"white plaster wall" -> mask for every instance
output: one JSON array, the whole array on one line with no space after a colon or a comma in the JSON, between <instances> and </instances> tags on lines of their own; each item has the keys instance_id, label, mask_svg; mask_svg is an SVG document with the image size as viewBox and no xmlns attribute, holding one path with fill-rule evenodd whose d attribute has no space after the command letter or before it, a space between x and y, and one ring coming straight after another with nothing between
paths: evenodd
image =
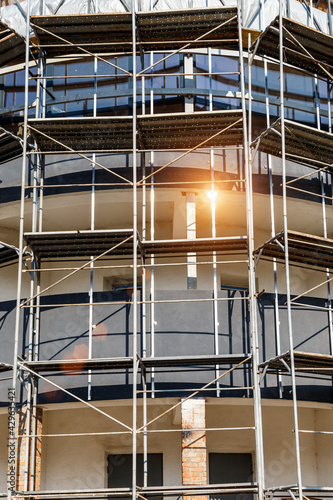
<instances>
[{"instance_id":1,"label":"white plaster wall","mask_svg":"<svg viewBox=\"0 0 333 500\"><path fill-rule=\"evenodd\" d=\"M131 453L132 440L130 434L109 436L55 437L43 438L42 451L42 480L41 489L102 488L107 486L107 454ZM296 480L296 464L295 460L293 412L290 402L263 400L263 411L264 449L266 486L293 484ZM80 408L75 404L59 404L45 406L43 420L43 434L95 432L109 432L121 430L121 426L113 422L108 418L89 408ZM316 434L300 434L302 474L303 484L310 486L333 486L333 448L331 444L332 435ZM206 406L206 428L250 427L254 425L253 408L250 401L227 399L220 401L209 397ZM163 485L181 485L181 435L179 431L168 433L150 433L148 439L148 452L163 453ZM252 453L255 467L255 443L253 430L231 431L207 431L207 452L242 453ZM298 408L300 429L333 432L332 405L301 403ZM3 408L0 415L0 492L6 490L7 456L7 412ZM101 402L98 406L101 410L130 426L132 417L130 401ZM179 411L174 410L152 424L151 429L180 429ZM177 399L149 402L148 420L156 417L175 404ZM138 426L142 425L142 411L139 405L138 418ZM138 452L142 452L142 436L138 440Z\"/></svg>"},{"instance_id":2,"label":"white plaster wall","mask_svg":"<svg viewBox=\"0 0 333 500\"><path fill-rule=\"evenodd\" d=\"M316 434L317 448L318 472L318 481L323 486L332 486L333 482L333 408L331 408L326 411L315 410L316 431L332 432L329 434Z\"/></svg>"},{"instance_id":3,"label":"white plaster wall","mask_svg":"<svg viewBox=\"0 0 333 500\"><path fill-rule=\"evenodd\" d=\"M0 287L0 302L12 300L16 298L17 288L17 271L18 267L16 263L7 267L0 269L0 278L1 282L7 285ZM23 295L28 291L28 277L23 275L22 283Z\"/></svg>"},{"instance_id":4,"label":"white plaster wall","mask_svg":"<svg viewBox=\"0 0 333 500\"><path fill-rule=\"evenodd\" d=\"M296 469L295 440L293 417L293 410L290 402L270 401L264 400L262 409L266 487L281 485L294 484L297 480ZM303 484L311 486L333 486L332 465L332 447L329 440L332 436L325 436L327 440L317 434L300 434L300 443ZM206 427L246 427L254 425L253 408L248 401L227 400L227 404L220 403L216 400L209 398L206 409ZM255 468L255 443L254 432L250 430L232 431L207 432L207 452L252 453ZM316 408L315 404L306 405L301 403L298 408L299 416L299 428L303 430L318 430L319 426L325 430L332 430L332 409L330 405L322 405L322 408Z\"/></svg>"},{"instance_id":5,"label":"white plaster wall","mask_svg":"<svg viewBox=\"0 0 333 500\"><path fill-rule=\"evenodd\" d=\"M107 487L107 454L131 454L132 446L132 439L130 434L121 435L84 437L45 438L43 444L42 481L42 489L97 488ZM69 410L54 410L50 409L44 413L44 426L43 431L49 434L58 433L104 432L121 431L122 427L104 416L91 409ZM165 434L150 434L148 438L150 452L163 453L163 484L174 485L181 484L181 437L179 432ZM131 426L132 410L129 403L121 407L117 402L112 406L103 406L102 410L110 414L127 425ZM180 425L174 421L172 412L150 428L162 427L170 429L176 428ZM163 412L173 405L158 404L149 405L148 421ZM138 453L142 452L142 434L138 440ZM142 424L141 413L139 409L138 421L140 426Z\"/></svg>"},{"instance_id":6,"label":"white plaster wall","mask_svg":"<svg viewBox=\"0 0 333 500\"><path fill-rule=\"evenodd\" d=\"M267 487L279 484L292 484L297 483L295 444L295 439L293 417L293 410L291 406L285 406L279 407L275 406L270 407L266 406L263 409L263 425L265 449L264 447L265 459L266 483ZM300 438L300 446L303 484L316 486L318 482L317 471L316 441L314 435L304 434ZM315 424L315 410L311 408L299 408L299 429L313 429Z\"/></svg>"},{"instance_id":7,"label":"white plaster wall","mask_svg":"<svg viewBox=\"0 0 333 500\"><path fill-rule=\"evenodd\" d=\"M132 440L130 435L101 436L88 437L62 437L44 438L43 443L42 470L42 489L91 488L102 488L107 486L107 454L131 453ZM265 463L266 486L272 486L296 483L296 464L295 460L293 412L290 402L264 400L263 406L264 453ZM79 409L67 403L62 410L60 405L49 405L44 412L43 434L62 433L101 432L119 431L122 427L90 409ZM303 483L310 486L333 486L332 475L333 452L330 443L331 436L321 436L317 434L301 434L301 456ZM244 400L208 398L206 406L206 428L250 427L254 425L252 401ZM163 452L163 485L181 485L181 436L179 431L169 433L150 433L148 439L148 452ZM207 431L207 452L244 453L252 453L255 468L255 442L253 430L229 431ZM309 403L300 403L299 408L299 429L318 430L332 430L332 407L328 405ZM130 426L132 417L130 402L118 402L112 404L107 402L98 404L102 410ZM179 411L174 410L153 424L151 429L180 429ZM179 400L169 399L149 403L148 420L164 412ZM138 440L138 453L143 452L141 435ZM142 423L140 407L138 413L139 427Z\"/></svg>"},{"instance_id":8,"label":"white plaster wall","mask_svg":"<svg viewBox=\"0 0 333 500\"><path fill-rule=\"evenodd\" d=\"M45 197L43 231L90 229L90 195L86 193L75 193L70 195ZM155 239L186 238L186 197L182 195L182 190L174 189L156 189L155 198ZM216 203L216 226L217 236L246 236L245 194L234 190L218 189ZM103 191L96 194L96 229L109 228L130 228L132 224L132 203L130 190L118 190L113 192ZM288 199L288 224L291 229L322 235L322 214L320 204ZM255 246L261 244L271 237L271 225L269 199L268 195L254 194ZM156 289L186 289L186 266L155 268ZM300 294L323 282L322 274L312 270L291 266L290 271L291 294ZM211 204L207 196L207 191L199 188L196 192L197 226L197 237L210 237L212 233L211 218ZM0 213L0 235L3 240L14 245L18 244L17 222L18 218L18 204L6 204L6 209ZM219 264L217 268L218 283L240 285L247 282L247 264ZM82 271L46 292L50 294L84 292L89 293L89 271ZM1 280L7 283L0 291L0 301L16 298L17 265L0 268ZM256 270L257 284L258 291L274 292L272 263L261 260ZM213 285L212 265L198 266L198 289L212 289ZM103 279L117 273L131 274L131 270L96 269L94 273L94 290L103 291ZM64 276L65 271L44 271L42 275L42 288L47 287ZM275 215L276 233L282 229L281 197L275 197ZM281 293L285 292L285 272L282 264L278 264L278 287ZM31 231L31 200L27 200L26 208L25 231ZM147 194L147 221L146 236L148 240L151 236L150 215L150 198ZM23 278L22 296L29 296L29 277L26 272ZM311 291L312 296L327 297L326 285ZM246 259L245 255L229 255L220 259L235 260ZM54 263L43 264L49 269L60 267L67 263ZM184 259L158 259L158 263L179 262ZM333 219L328 218L329 237L333 234ZM109 263L113 265L128 264L128 261L118 260ZM68 263L68 267L81 266L85 261ZM139 231L142 231L141 211L139 209ZM198 262L212 260L207 257L198 257ZM101 264L97 260L96 267Z\"/></svg>"}]
</instances>

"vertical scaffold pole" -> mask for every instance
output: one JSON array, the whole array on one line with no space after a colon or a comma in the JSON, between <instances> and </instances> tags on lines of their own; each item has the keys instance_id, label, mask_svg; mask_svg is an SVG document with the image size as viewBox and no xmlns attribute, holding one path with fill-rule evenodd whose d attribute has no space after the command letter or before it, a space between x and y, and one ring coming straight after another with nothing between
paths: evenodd
<instances>
[{"instance_id":1,"label":"vertical scaffold pole","mask_svg":"<svg viewBox=\"0 0 333 500\"><path fill-rule=\"evenodd\" d=\"M331 8L331 0L328 0L328 20L329 34L332 35L333 33L332 19Z\"/></svg>"},{"instance_id":2,"label":"vertical scaffold pole","mask_svg":"<svg viewBox=\"0 0 333 500\"><path fill-rule=\"evenodd\" d=\"M135 0L132 0L132 38L133 76L132 80L133 84L132 95L132 139L133 143L132 147L133 189L133 402L133 420L132 429L133 433L132 438L132 500L136 500L136 490L137 440L136 432L137 428L137 340L137 312L138 307L137 300L137 163L136 159L137 147L136 139L137 125L137 116L136 105L137 103L136 88L136 7Z\"/></svg>"},{"instance_id":3,"label":"vertical scaffold pole","mask_svg":"<svg viewBox=\"0 0 333 500\"><path fill-rule=\"evenodd\" d=\"M257 317L255 289L255 273L253 257L254 241L253 208L252 179L252 170L249 158L249 152L245 92L245 78L243 53L242 30L243 19L242 14L242 0L238 0L238 26L239 48L240 77L241 89L241 100L243 116L243 137L246 189L246 201L248 248L249 266L248 264L249 287L250 325L253 384L253 396L255 427L256 455L256 471L258 487L258 499L262 500L264 495L264 478L263 455L262 423L261 410L261 403L258 370L258 359L259 355ZM251 95L249 95L249 102L251 99Z\"/></svg>"},{"instance_id":4,"label":"vertical scaffold pole","mask_svg":"<svg viewBox=\"0 0 333 500\"><path fill-rule=\"evenodd\" d=\"M155 357L155 266L154 268L155 260L154 254L152 253L150 263L151 263L150 276L150 299L151 303L150 308L150 356ZM150 200L150 238L153 242L155 238L155 189L154 182L155 176L153 175L154 171L154 164L155 160L154 155L154 151L150 151L150 171L151 177ZM150 83L151 85L150 92L150 114L154 114L154 79L152 75ZM155 390L155 377L154 366L151 369L151 398L155 398L154 388ZM154 61L154 56L153 52L150 52L150 60L149 64L152 65ZM150 10L153 10L153 4L151 0L150 6Z\"/></svg>"},{"instance_id":5,"label":"vertical scaffold pole","mask_svg":"<svg viewBox=\"0 0 333 500\"><path fill-rule=\"evenodd\" d=\"M219 329L217 296L218 287L217 280L217 260L216 251L213 251L213 311L214 333L214 352L217 356L219 353ZM211 206L212 228L212 238L216 238L216 195L214 178L214 149L210 148L210 163L211 185ZM213 111L212 79L212 51L210 47L208 49L208 61L209 83L209 111ZM220 388L220 381L217 379L216 386L216 396L220 397L221 393ZM218 378L220 374L220 366L216 364L215 371L215 377Z\"/></svg>"},{"instance_id":6,"label":"vertical scaffold pole","mask_svg":"<svg viewBox=\"0 0 333 500\"><path fill-rule=\"evenodd\" d=\"M31 378L32 396L32 414L31 431L30 464L29 490L35 490L36 468L36 446L38 441L36 440L37 424L37 408L38 378ZM38 296L35 301L34 314L34 321L33 344L32 355L31 359L34 361L38 360L39 344L40 307L40 297ZM36 204L33 215L32 231L36 232L41 231L42 205L41 201L42 193L42 189L36 190ZM43 96L45 92L43 83L44 79L42 78L38 81L36 96L36 110L35 117L40 118L43 113ZM44 156L37 152L36 179L36 186L41 186L43 181L44 173ZM39 48L38 59L38 74L43 77L45 73L45 57ZM38 270L34 272L34 283L36 288L36 292L39 296L40 290L40 272ZM40 260L34 257L33 263L35 268L39 269L40 264ZM41 15L45 15L45 0L41 1Z\"/></svg>"},{"instance_id":7,"label":"vertical scaffold pole","mask_svg":"<svg viewBox=\"0 0 333 500\"><path fill-rule=\"evenodd\" d=\"M281 345L280 319L277 274L277 263L276 258L273 258L274 289L274 309L275 325L276 343L277 355L282 354ZM268 161L268 166L270 189L270 203L271 225L271 237L274 237L276 233L275 222L274 193L274 187L272 165L272 159L271 155L267 155ZM270 108L269 99L268 76L268 66L266 58L263 57L265 85L265 98L266 120L266 127L270 127ZM279 396L281 399L283 396L283 383L281 374L279 373L277 377ZM264 1L261 6L262 22L261 28L263 31L266 27L265 4Z\"/></svg>"},{"instance_id":8,"label":"vertical scaffold pole","mask_svg":"<svg viewBox=\"0 0 333 500\"><path fill-rule=\"evenodd\" d=\"M143 433L143 485L145 488L148 484L148 436L146 424L147 424L147 375L146 370L141 370L142 375L143 393L143 426L144 424ZM147 306L145 302L147 300L146 295L147 294L146 287L146 261L144 256L141 261L142 265L142 298L143 302L141 306L142 310L142 356L144 359L147 355ZM147 211L146 210L147 198L146 181L144 181L142 185L142 241L146 240ZM142 115L146 114L145 91L145 77L141 76L142 98ZM141 152L141 159L142 175L144 179L146 175L146 154Z\"/></svg>"},{"instance_id":9,"label":"vertical scaffold pole","mask_svg":"<svg viewBox=\"0 0 333 500\"><path fill-rule=\"evenodd\" d=\"M320 171L318 175L320 181L321 191L322 216L323 226L323 237L328 239L327 220L326 201L325 180L328 185L328 176L327 172ZM332 333L333 335L332 324L331 296L330 275L330 269L326 267L327 289L327 294L328 322L329 342L331 345ZM320 110L320 94L319 90L318 79L316 75L313 80L314 87L315 103L316 112L317 128L319 130L321 130ZM328 110L330 105L329 98L329 86L327 98L328 102ZM330 119L330 113L328 113L329 117ZM330 130L330 124L329 126L329 132ZM314 28L313 24L311 27Z\"/></svg>"},{"instance_id":10,"label":"vertical scaffold pole","mask_svg":"<svg viewBox=\"0 0 333 500\"><path fill-rule=\"evenodd\" d=\"M331 100L332 86L332 82L328 80L327 85L327 98L328 120L328 131L332 134L332 107ZM330 344L330 354L333 355L333 317L331 309L330 312L330 316L329 320L330 322L330 326L329 330L330 336L329 340ZM333 204L333 193L332 174L328 174L327 173L326 182L330 185L331 201L332 206ZM332 298L331 289L328 292L328 300L329 308L331 308L331 304ZM330 175L330 184L328 175ZM331 35L331 30L330 33Z\"/></svg>"},{"instance_id":11,"label":"vertical scaffold pole","mask_svg":"<svg viewBox=\"0 0 333 500\"><path fill-rule=\"evenodd\" d=\"M24 483L24 491L32 490L34 486L35 470L35 448L36 442L35 435L36 429L37 407L36 380L31 376L28 382L27 393L26 416L26 427L25 431L26 435L25 448ZM32 218L31 232L37 232L38 208L38 201L39 197L37 188L39 180L39 172L41 159L38 152L34 155L33 166L33 191ZM36 310L32 302L29 311L29 335L27 359L33 361L35 335L35 314ZM36 278L36 259L34 255L31 262L30 281L30 297L34 295ZM42 90L40 79L36 85L36 104L35 117L38 118L40 113L40 101ZM43 66L41 62L41 51L39 51L38 66L38 75L41 75L41 70Z\"/></svg>"},{"instance_id":12,"label":"vertical scaffold pole","mask_svg":"<svg viewBox=\"0 0 333 500\"><path fill-rule=\"evenodd\" d=\"M310 5L310 19L311 25L312 27L314 23L313 8L313 4L312 0L309 1Z\"/></svg>"},{"instance_id":13,"label":"vertical scaffold pole","mask_svg":"<svg viewBox=\"0 0 333 500\"><path fill-rule=\"evenodd\" d=\"M36 441L35 436L36 428L37 408L36 380L31 376L28 382L27 393L26 416L26 427L25 431L26 435L25 450L24 481L24 491L32 490L35 476L35 447ZM40 156L38 153L35 155L33 168L34 172L33 181L32 225L31 229L32 233L37 231L38 205L38 189L37 191ZM29 311L29 322L28 320L29 332L28 350L27 357L28 361L32 361L34 348L35 336L35 308L32 302ZM36 266L36 259L34 254L31 262L30 281L30 298L34 295L35 290L36 274L35 270ZM39 106L40 80L37 84L37 103L35 115L37 119L39 115ZM29 437L31 433L33 436Z\"/></svg>"},{"instance_id":14,"label":"vertical scaffold pole","mask_svg":"<svg viewBox=\"0 0 333 500\"><path fill-rule=\"evenodd\" d=\"M328 80L327 85L327 95L328 117L328 130L331 134L332 132L332 117L331 102L332 82ZM333 352L333 324L332 311L330 311L330 326L329 330L330 336L329 340L330 344L330 353L332 356ZM332 178L332 174L330 174L330 186L331 202L333 205L333 191ZM330 309L331 307L332 295L330 289L328 295L328 301ZM328 182L328 178L327 179L327 184ZM328 177L328 173L327 176Z\"/></svg>"},{"instance_id":15,"label":"vertical scaffold pole","mask_svg":"<svg viewBox=\"0 0 333 500\"><path fill-rule=\"evenodd\" d=\"M22 272L23 250L24 243L23 239L24 231L25 188L26 181L27 161L27 144L28 122L28 110L29 88L29 45L30 23L30 1L27 0L26 9L26 31L25 64L25 85L24 108L23 150L21 180L21 195L20 212L19 235L19 251L18 270L17 287L16 310L15 320L14 343L13 363L12 386L12 403L16 410L17 401L16 386L18 367L17 362L20 331L20 321L21 311L20 304L21 300L22 278ZM14 430L15 438L15 458L17 458L18 443L17 439L17 434L18 426L15 418ZM17 472L17 462L14 463L15 488L16 488ZM8 491L8 498L11 499L11 490L9 486Z\"/></svg>"},{"instance_id":16,"label":"vertical scaffold pole","mask_svg":"<svg viewBox=\"0 0 333 500\"><path fill-rule=\"evenodd\" d=\"M90 256L90 267L89 298L89 320L88 354L88 358L92 360L93 354L93 330L94 310L93 306L94 298L94 267L93 256ZM96 167L95 163L96 159L96 153L93 153L92 158L92 163L91 180L92 184L91 191L91 228L92 232L95 228L95 222L96 190L95 186L96 178ZM94 58L94 84L93 107L93 116L97 117L97 84L98 62L96 55ZM91 370L88 370L88 386L87 399L92 400L92 374Z\"/></svg>"},{"instance_id":17,"label":"vertical scaffold pole","mask_svg":"<svg viewBox=\"0 0 333 500\"><path fill-rule=\"evenodd\" d=\"M293 407L295 434L295 444L296 460L297 478L299 493L299 498L302 499L302 487L301 466L299 440L298 417L295 368L294 364L293 337L292 323L291 304L290 277L289 268L288 230L287 209L287 196L286 173L286 159L285 136L284 97L284 78L283 55L283 7L284 1L280 0L279 7L279 23L280 27L279 38L279 53L280 75L280 105L281 127L281 143L282 165L282 179L283 201L283 220L284 236L285 258L286 291L287 299L288 331L289 341L291 372L292 387Z\"/></svg>"}]
</instances>

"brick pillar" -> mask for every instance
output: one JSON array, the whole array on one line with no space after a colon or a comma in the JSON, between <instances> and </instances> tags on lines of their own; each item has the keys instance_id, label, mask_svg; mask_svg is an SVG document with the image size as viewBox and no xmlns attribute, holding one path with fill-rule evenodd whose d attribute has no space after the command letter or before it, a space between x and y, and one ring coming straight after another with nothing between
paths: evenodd
<instances>
[{"instance_id":1,"label":"brick pillar","mask_svg":"<svg viewBox=\"0 0 333 500\"><path fill-rule=\"evenodd\" d=\"M36 437L35 452L35 457L34 486L34 490L40 490L41 482L41 461L42 441L42 437L41 437L43 429L42 430L43 419L42 421L43 413L42 409L37 408L36 419L37 419L36 424L36 435L39 437Z\"/></svg>"},{"instance_id":2,"label":"brick pillar","mask_svg":"<svg viewBox=\"0 0 333 500\"><path fill-rule=\"evenodd\" d=\"M205 429L205 399L191 399L183 402L181 408L182 430L182 477L183 485L207 485L207 460L206 437L206 431L196 431L190 429ZM207 496L190 496L183 499L189 498L197 500L207 500Z\"/></svg>"},{"instance_id":3,"label":"brick pillar","mask_svg":"<svg viewBox=\"0 0 333 500\"><path fill-rule=\"evenodd\" d=\"M17 418L18 432L18 437L16 453L16 487L17 491L24 491L25 469L26 447L29 446L28 465L28 480L27 491L40 490L41 472L41 449L42 441L41 437L42 431L42 410L37 407L36 417L35 448L35 467L32 461L32 445L33 439L24 437L26 433L27 419L27 413L26 408L22 408L18 414ZM30 429L29 435L33 434L33 417L31 414ZM29 479L31 474L34 474L34 481Z\"/></svg>"}]
</instances>

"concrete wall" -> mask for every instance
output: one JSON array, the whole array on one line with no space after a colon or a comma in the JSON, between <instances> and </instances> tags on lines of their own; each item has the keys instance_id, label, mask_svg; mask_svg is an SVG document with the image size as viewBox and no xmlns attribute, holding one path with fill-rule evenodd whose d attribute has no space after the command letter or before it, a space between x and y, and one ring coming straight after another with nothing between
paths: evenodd
<instances>
[{"instance_id":1,"label":"concrete wall","mask_svg":"<svg viewBox=\"0 0 333 500\"><path fill-rule=\"evenodd\" d=\"M320 434L316 435L317 445L318 480L321 484L326 485L332 484L333 470L333 448L332 444L333 434L333 412L331 407L330 411L326 411L324 412L315 410L315 419L316 429L323 431L332 433L330 434Z\"/></svg>"},{"instance_id":2,"label":"concrete wall","mask_svg":"<svg viewBox=\"0 0 333 500\"><path fill-rule=\"evenodd\" d=\"M107 487L107 454L131 454L132 446L132 437L128 434L121 436L104 436L60 438L47 438L44 443L44 461L42 467L42 489L91 488L102 488ZM53 411L46 411L46 428L44 422L44 431L50 434L55 433L68 433L91 432L108 432L124 430L121 426L90 409L70 410L59 410ZM165 435L153 434L149 435L149 453L163 453L163 480L164 484L174 485L181 484L181 436L179 432ZM102 406L102 410L130 426L132 417L130 402L125 406L115 403ZM152 425L152 430L162 426L169 429L173 429L181 427L174 418L173 411L159 421L159 425ZM155 405L149 405L148 419L154 418L171 406L162 402ZM142 434L139 440L138 453L142 452ZM139 409L139 426L142 421Z\"/></svg>"},{"instance_id":3,"label":"concrete wall","mask_svg":"<svg viewBox=\"0 0 333 500\"><path fill-rule=\"evenodd\" d=\"M214 354L213 304L208 300L200 302L157 303L155 309L155 356ZM88 294L65 294L45 297L41 303L49 306L41 309L40 360L86 359L88 355L89 322L88 308L84 306L70 307L58 307L59 303L88 302ZM110 305L95 306L93 320L93 357L132 356L132 315L131 296L126 290L117 292L97 292L94 297L95 302L110 302ZM218 302L219 337L219 352L223 354L250 353L250 343L247 306L243 292L222 290L217 294L220 298L232 300ZM329 334L326 311L309 310L304 307L293 310L294 346L296 350L320 353L330 353ZM260 353L262 362L277 355L277 338L275 330L274 295L264 294L258 299L258 318ZM211 372L155 373L156 389L167 391L159 396L166 396L169 389L178 390L180 395L184 389L200 387L214 378ZM131 394L131 374L93 375L93 399L128 398ZM15 320L14 301L2 303L3 319L1 330L1 360L11 364L13 357L13 336ZM332 401L331 381L298 378L298 397L303 400ZM245 390L233 391L233 387L251 386L251 373L247 370L239 370L221 379L221 386L229 391L229 395L242 397L252 395ZM202 290L156 290L156 300L192 300L212 298L212 291ZM87 394L87 374L72 376L58 376L50 379L66 388L72 388L84 398ZM288 351L286 296L279 295L281 352ZM39 385L40 402L65 401L69 398L42 380ZM278 397L278 381L275 375L267 375L262 384L263 397ZM23 334L19 343L19 355L27 354L28 338L27 320L28 308L22 315ZM290 376L283 376L283 398L291 399ZM147 356L151 351L151 340L150 311L147 307ZM322 308L325 304L325 299L309 298L305 302ZM0 382L1 404L6 404L6 392L7 382ZM139 339L138 348L141 353L142 325L139 319ZM118 300L125 304L117 305Z\"/></svg>"},{"instance_id":4,"label":"concrete wall","mask_svg":"<svg viewBox=\"0 0 333 500\"><path fill-rule=\"evenodd\" d=\"M45 196L43 212L43 231L90 229L90 198L87 192L75 192L59 195ZM181 189L156 189L155 214L155 239L186 238L186 219L185 215L186 199L182 194ZM104 190L96 192L95 229L131 228L132 224L132 209L131 194L129 190L116 189L111 192ZM224 189L218 191L216 202L216 236L246 236L245 193L240 191ZM322 210L320 204L304 200L289 198L288 203L288 223L290 229L323 236ZM255 247L270 239L271 233L270 201L266 194L257 193L254 198ZM0 240L18 246L19 203L9 202L2 206L0 213ZM156 289L186 289L186 266L162 267L155 269ZM207 195L208 189L196 189L197 225L197 237L210 237L212 233L211 224L211 205ZM217 264L218 284L239 286L247 283L247 263ZM291 293L297 295L320 283L322 276L317 271L291 266ZM49 290L48 294L89 292L89 272L85 270L62 282L61 287ZM16 298L17 265L0 268L1 279L7 286L0 289L0 297L2 301ZM130 279L131 269L95 269L94 274L94 289L100 291L105 289L105 279L126 277ZM270 262L261 261L256 270L258 292L264 288L267 292L274 292L273 270ZM213 287L213 271L211 265L198 266L198 289L209 290ZM65 274L61 271L43 271L41 278L41 287L45 289ZM276 196L275 201L275 221L276 233L283 228L281 196ZM283 265L278 264L278 288L281 293L285 293L285 274ZM31 199L26 199L25 231L31 231ZM62 266L73 267L73 262L43 262L43 268L54 269ZM22 296L29 296L30 277L26 272L23 277ZM312 295L320 297L327 296L326 286L313 290ZM229 261L247 260L245 255L229 255L223 258ZM333 233L333 220L329 216L327 220L329 238ZM112 265L127 265L128 260L111 260ZM150 238L150 224L148 219L145 237ZM139 211L139 233L142 231L141 211ZM209 257L198 257L199 262L211 261ZM150 214L150 203L148 195L146 214ZM182 260L171 258L169 262L178 262ZM166 258L158 261L166 263ZM150 286L148 273L147 286ZM81 265L84 261L74 263ZM96 267L100 266L97 260Z\"/></svg>"},{"instance_id":5,"label":"concrete wall","mask_svg":"<svg viewBox=\"0 0 333 500\"><path fill-rule=\"evenodd\" d=\"M42 447L42 478L41 489L103 488L107 486L107 454L130 454L132 441L130 434L72 437L44 437ZM277 402L266 400L263 405L264 451L267 486L293 484L296 480L296 473L294 443L294 428L291 402ZM59 434L121 431L122 427L105 416L79 404L44 405L43 434ZM301 434L301 456L303 483L310 486L332 486L332 435ZM206 428L250 427L254 425L253 409L250 401L227 398L207 398L206 403ZM148 451L152 453L163 453L163 485L180 485L182 480L181 469L181 431L166 433L150 433L148 439ZM207 430L207 453L252 453L255 480L255 443L253 430L224 431L211 431ZM332 431L332 405L299 403L299 428L305 430L321 430ZM97 405L101 410L131 427L131 403L127 401L101 403ZM181 429L181 415L179 406L151 425L150 430L167 429ZM148 420L160 415L180 400L175 398L148 402ZM2 438L0 458L0 476L2 485L6 472L6 441ZM1 435L5 437L7 422L4 413L0 417ZM142 452L142 435L138 437L138 452ZM142 415L139 402L138 425L142 425Z\"/></svg>"}]
</instances>

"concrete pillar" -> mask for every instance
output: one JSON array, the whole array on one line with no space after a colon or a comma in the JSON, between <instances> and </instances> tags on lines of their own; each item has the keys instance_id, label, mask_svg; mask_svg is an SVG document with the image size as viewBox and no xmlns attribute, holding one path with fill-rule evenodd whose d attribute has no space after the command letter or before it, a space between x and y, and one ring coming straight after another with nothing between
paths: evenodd
<instances>
[{"instance_id":1,"label":"concrete pillar","mask_svg":"<svg viewBox=\"0 0 333 500\"><path fill-rule=\"evenodd\" d=\"M181 408L182 430L182 477L183 485L207 485L207 456L205 422L205 399L191 399L183 402ZM190 496L191 500L207 500L207 496ZM192 429L204 429L198 431ZM184 497L185 499L190 497Z\"/></svg>"}]
</instances>

